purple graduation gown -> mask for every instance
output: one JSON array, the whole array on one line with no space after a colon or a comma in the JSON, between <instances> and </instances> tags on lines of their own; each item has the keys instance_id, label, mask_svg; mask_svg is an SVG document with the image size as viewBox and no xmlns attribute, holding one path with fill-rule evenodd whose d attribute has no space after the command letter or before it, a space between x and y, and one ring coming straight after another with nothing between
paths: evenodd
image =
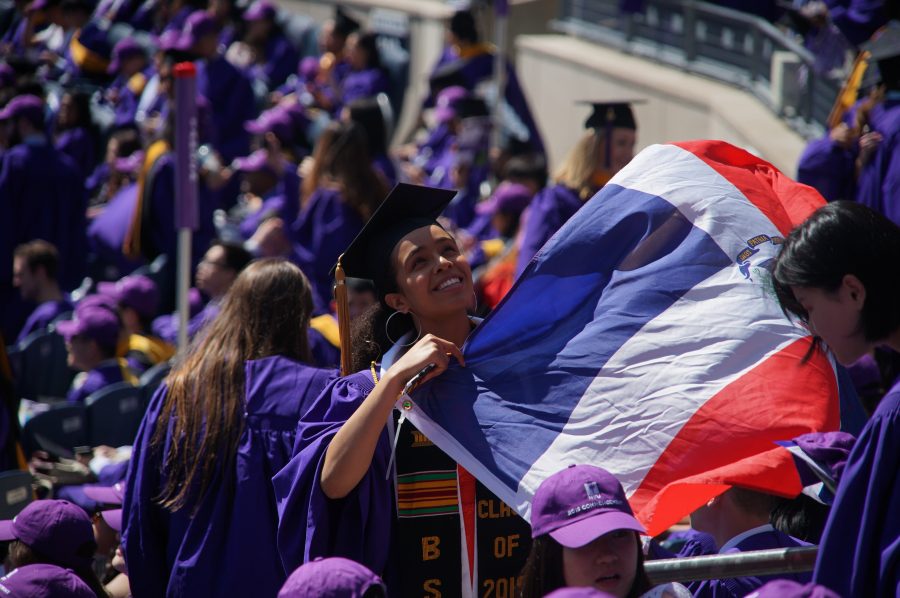
<instances>
[{"instance_id":1,"label":"purple graduation gown","mask_svg":"<svg viewBox=\"0 0 900 598\"><path fill-rule=\"evenodd\" d=\"M270 35L265 47L263 63L255 65L249 70L248 75L254 78L262 79L266 84L269 90L273 90L284 84L289 76L295 72L300 58L297 52L286 36L280 33Z\"/></svg>"},{"instance_id":2,"label":"purple graduation gown","mask_svg":"<svg viewBox=\"0 0 900 598\"><path fill-rule=\"evenodd\" d=\"M813 187L828 201L849 200L854 199L855 191L855 163L856 156L849 150L845 150L827 136L808 143L798 163L797 181Z\"/></svg>"},{"instance_id":3,"label":"purple graduation gown","mask_svg":"<svg viewBox=\"0 0 900 598\"><path fill-rule=\"evenodd\" d=\"M33 239L43 239L55 245L60 255L59 273L61 286L67 290L74 288L81 282L86 261L86 211L87 197L82 176L73 162L44 139L21 143L5 151L0 158L0 259L0 283L12 280L12 257L15 246Z\"/></svg>"},{"instance_id":4,"label":"purple graduation gown","mask_svg":"<svg viewBox=\"0 0 900 598\"><path fill-rule=\"evenodd\" d=\"M178 313L173 314L166 314L158 317L153 321L151 326L153 335L169 343L176 344L178 339ZM218 315L220 308L220 301L209 301L196 313L188 320L188 338L192 339L210 322Z\"/></svg>"},{"instance_id":5,"label":"purple graduation gown","mask_svg":"<svg viewBox=\"0 0 900 598\"><path fill-rule=\"evenodd\" d=\"M124 381L124 377L122 369L122 365L117 359L111 359L103 362L93 369L87 372L83 379L83 383L79 384L80 377L76 377L73 386L67 395L67 402L71 404L84 403L85 399L93 393L109 385Z\"/></svg>"},{"instance_id":6,"label":"purple graduation gown","mask_svg":"<svg viewBox=\"0 0 900 598\"><path fill-rule=\"evenodd\" d=\"M17 343L22 341L29 335L34 332L46 329L51 322L59 316L74 309L72 303L64 299L60 301L48 301L38 305L28 318L25 324L16 339Z\"/></svg>"},{"instance_id":7,"label":"purple graduation gown","mask_svg":"<svg viewBox=\"0 0 900 598\"><path fill-rule=\"evenodd\" d=\"M813 579L817 583L828 587L843 596L866 596L887 598L900 595L900 488L900 383L897 383L883 398L865 426L848 458L822 538Z\"/></svg>"},{"instance_id":8,"label":"purple graduation gown","mask_svg":"<svg viewBox=\"0 0 900 598\"><path fill-rule=\"evenodd\" d=\"M555 184L541 190L534 198L527 209L524 216L523 230L519 248L516 276L520 276L530 261L543 246L578 210L584 203L576 191L561 184Z\"/></svg>"},{"instance_id":9,"label":"purple graduation gown","mask_svg":"<svg viewBox=\"0 0 900 598\"><path fill-rule=\"evenodd\" d=\"M692 582L686 585L695 598L742 598L769 581L776 579L786 579L795 581L801 584L807 584L812 576L808 573L790 573L771 576L752 576L736 578L726 578ZM768 549L808 546L811 545L773 528L771 530L754 534L742 540L735 546L724 551L725 554Z\"/></svg>"},{"instance_id":10,"label":"purple graduation gown","mask_svg":"<svg viewBox=\"0 0 900 598\"><path fill-rule=\"evenodd\" d=\"M317 557L341 556L360 562L376 572L383 572L388 564L394 522L392 481L387 478L390 449L387 427L380 435L371 466L359 484L344 499L332 500L325 496L319 483L326 450L334 436L374 388L371 372L363 371L333 381L300 419L297 429L294 457L273 479L278 515L278 549L285 570L291 571L301 564Z\"/></svg>"},{"instance_id":11,"label":"purple graduation gown","mask_svg":"<svg viewBox=\"0 0 900 598\"><path fill-rule=\"evenodd\" d=\"M343 201L339 191L326 188L318 188L309 198L292 227L295 252L291 259L300 267L310 280L319 305L326 306L330 304L332 295L330 270L339 256L349 245L362 228L363 222L357 211Z\"/></svg>"},{"instance_id":12,"label":"purple graduation gown","mask_svg":"<svg viewBox=\"0 0 900 598\"><path fill-rule=\"evenodd\" d=\"M883 139L870 160L860 171L857 186L857 201L884 215L896 223L900 225L900 91L892 91L884 102L874 107L870 113L869 120L871 128L882 135Z\"/></svg>"},{"instance_id":13,"label":"purple graduation gown","mask_svg":"<svg viewBox=\"0 0 900 598\"><path fill-rule=\"evenodd\" d=\"M208 61L202 60L196 61L198 71L197 78L197 92L208 100L211 113L211 143L221 154L226 163L230 163L234 158L248 154L250 136L244 128L244 122L255 118L257 114L256 102L252 87L246 76L222 56L218 56Z\"/></svg>"},{"instance_id":14,"label":"purple graduation gown","mask_svg":"<svg viewBox=\"0 0 900 598\"><path fill-rule=\"evenodd\" d=\"M297 433L297 422L312 401L336 375L336 371L319 369L278 356L245 362L245 420L233 468L225 477L216 479L194 515L187 509L172 513L159 507L153 500L165 483L164 456L150 445L166 396L166 386L161 387L151 401L135 442L123 508L124 537L123 542L131 586L135 596L275 596L287 577L276 548L277 516L271 478L289 462Z\"/></svg>"},{"instance_id":15,"label":"purple graduation gown","mask_svg":"<svg viewBox=\"0 0 900 598\"><path fill-rule=\"evenodd\" d=\"M249 239L256 231L259 225L265 220L271 217L277 217L289 225L297 218L299 211L300 179L296 172L296 164L288 163L281 179L276 186L264 199L260 209L244 218L239 225L239 230L244 239Z\"/></svg>"},{"instance_id":16,"label":"purple graduation gown","mask_svg":"<svg viewBox=\"0 0 900 598\"><path fill-rule=\"evenodd\" d=\"M87 179L92 173L96 165L96 145L89 131L81 126L63 131L57 136L55 144L57 149L62 153L70 157L77 166L83 179Z\"/></svg>"},{"instance_id":17,"label":"purple graduation gown","mask_svg":"<svg viewBox=\"0 0 900 598\"><path fill-rule=\"evenodd\" d=\"M137 202L137 183L132 183L122 188L113 196L99 215L91 221L88 227L88 237L89 247L91 251L102 265L115 267L120 277L130 273L140 265L140 261L128 259L124 254L122 250L125 239Z\"/></svg>"}]
</instances>

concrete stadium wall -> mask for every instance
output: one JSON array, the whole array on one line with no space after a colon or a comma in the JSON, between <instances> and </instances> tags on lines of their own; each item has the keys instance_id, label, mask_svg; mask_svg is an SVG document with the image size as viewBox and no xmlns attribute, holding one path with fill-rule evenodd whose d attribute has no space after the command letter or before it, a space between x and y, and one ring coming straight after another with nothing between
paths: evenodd
<instances>
[{"instance_id":1,"label":"concrete stadium wall","mask_svg":"<svg viewBox=\"0 0 900 598\"><path fill-rule=\"evenodd\" d=\"M804 147L805 141L753 96L733 87L595 44L564 35L530 35L517 37L516 44L518 73L548 150L551 165L558 165L580 134L590 108L574 105L578 99L645 99L646 103L634 107L638 124L638 148L662 142L704 138L726 140L764 158L790 176L795 175L797 161Z\"/></svg>"}]
</instances>

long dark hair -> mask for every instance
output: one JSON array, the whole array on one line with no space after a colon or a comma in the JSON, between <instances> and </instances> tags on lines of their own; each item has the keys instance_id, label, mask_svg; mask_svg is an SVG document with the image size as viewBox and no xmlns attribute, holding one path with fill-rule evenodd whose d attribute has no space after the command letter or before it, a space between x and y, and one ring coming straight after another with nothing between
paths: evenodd
<instances>
[{"instance_id":1,"label":"long dark hair","mask_svg":"<svg viewBox=\"0 0 900 598\"><path fill-rule=\"evenodd\" d=\"M33 564L49 564L61 566L65 568L71 568L70 565L64 565L49 558L37 551L27 544L19 540L15 540L10 543L7 556L11 569ZM99 597L107 598L108 594L93 569L89 565L72 569L77 576ZM91 541L78 548L79 556L91 557L96 549L96 544Z\"/></svg>"},{"instance_id":2,"label":"long dark hair","mask_svg":"<svg viewBox=\"0 0 900 598\"><path fill-rule=\"evenodd\" d=\"M187 356L167 378L168 393L152 441L153 446L159 449L171 438L165 462L166 482L156 500L164 508L174 511L199 503L212 487L214 481L231 470L244 423L245 361L279 355L298 361L310 362L307 330L313 307L309 281L298 267L282 259L267 259L252 263L242 271L225 297L220 313L209 326L209 331L191 347Z\"/></svg>"},{"instance_id":3,"label":"long dark hair","mask_svg":"<svg viewBox=\"0 0 900 598\"><path fill-rule=\"evenodd\" d=\"M360 126L354 123L333 122L327 126L319 138L314 152L312 173L303 180L301 204L305 204L317 189L330 183L337 186L340 190L343 201L355 209L365 223L387 194L388 189L373 168L367 147L366 135Z\"/></svg>"},{"instance_id":4,"label":"long dark hair","mask_svg":"<svg viewBox=\"0 0 900 598\"><path fill-rule=\"evenodd\" d=\"M549 535L543 535L533 539L531 550L521 573L522 579L521 598L541 598L552 591L566 586L563 569L563 547ZM644 557L639 537L636 542L638 555L635 578L627 597L636 598L653 587L648 578L644 566Z\"/></svg>"},{"instance_id":5,"label":"long dark hair","mask_svg":"<svg viewBox=\"0 0 900 598\"><path fill-rule=\"evenodd\" d=\"M867 290L861 316L861 331L868 342L876 342L886 338L900 327L900 277L893 268L900 262L900 227L884 216L856 202L837 201L820 208L789 234L775 262L773 273L774 290L783 310L806 322L810 316L795 298L791 287L798 286L834 291L840 287L845 275L851 274L857 277Z\"/></svg>"}]
</instances>

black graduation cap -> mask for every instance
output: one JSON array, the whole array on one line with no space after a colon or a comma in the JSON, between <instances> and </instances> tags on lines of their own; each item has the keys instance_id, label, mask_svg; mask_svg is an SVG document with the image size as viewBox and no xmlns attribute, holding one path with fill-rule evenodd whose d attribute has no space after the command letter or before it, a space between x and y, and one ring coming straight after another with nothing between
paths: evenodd
<instances>
[{"instance_id":1,"label":"black graduation cap","mask_svg":"<svg viewBox=\"0 0 900 598\"><path fill-rule=\"evenodd\" d=\"M870 40L862 45L860 49L869 51L871 55L870 59L876 62L900 56L900 21L892 20L880 30L874 34Z\"/></svg>"},{"instance_id":2,"label":"black graduation cap","mask_svg":"<svg viewBox=\"0 0 900 598\"><path fill-rule=\"evenodd\" d=\"M394 288L395 282L391 277L390 259L396 245L405 235L421 227L437 224L436 219L457 193L453 191L400 183L395 186L349 246L340 257L332 272L336 282L335 292L341 348L341 374L346 375L351 373L351 358L349 308L347 292L347 277L371 280L375 286L375 291L381 301Z\"/></svg>"},{"instance_id":3,"label":"black graduation cap","mask_svg":"<svg viewBox=\"0 0 900 598\"><path fill-rule=\"evenodd\" d=\"M373 280L380 297L394 287L391 277L390 257L396 244L407 234L416 229L436 223L436 219L457 193L447 190L403 183L399 183L391 191L339 259L340 264L347 277Z\"/></svg>"},{"instance_id":4,"label":"black graduation cap","mask_svg":"<svg viewBox=\"0 0 900 598\"><path fill-rule=\"evenodd\" d=\"M336 33L345 37L360 29L360 23L349 15L342 6L336 6L334 16L334 30Z\"/></svg>"},{"instance_id":5,"label":"black graduation cap","mask_svg":"<svg viewBox=\"0 0 900 598\"><path fill-rule=\"evenodd\" d=\"M587 129L596 129L617 127L633 129L637 128L635 119L630 104L643 103L643 100L621 100L619 101L598 102L592 101L580 101L576 103L588 105L592 107L592 113L588 116L584 126Z\"/></svg>"},{"instance_id":6,"label":"black graduation cap","mask_svg":"<svg viewBox=\"0 0 900 598\"><path fill-rule=\"evenodd\" d=\"M454 101L452 105L457 117L461 119L465 118L489 116L490 112L485 101L478 97L473 95L460 98Z\"/></svg>"},{"instance_id":7,"label":"black graduation cap","mask_svg":"<svg viewBox=\"0 0 900 598\"><path fill-rule=\"evenodd\" d=\"M429 80L430 91L434 97L442 90L450 87L459 86L467 89L471 89L471 83L463 73L463 69L467 63L465 60L455 60L438 68L431 76Z\"/></svg>"}]
</instances>

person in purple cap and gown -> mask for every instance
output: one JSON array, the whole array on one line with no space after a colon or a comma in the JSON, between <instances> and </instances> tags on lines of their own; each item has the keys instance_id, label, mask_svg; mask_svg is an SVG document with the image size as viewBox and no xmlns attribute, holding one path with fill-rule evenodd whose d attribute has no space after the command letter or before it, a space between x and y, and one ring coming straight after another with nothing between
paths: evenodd
<instances>
[{"instance_id":1,"label":"person in purple cap and gown","mask_svg":"<svg viewBox=\"0 0 900 598\"><path fill-rule=\"evenodd\" d=\"M188 321L188 334L191 339L218 315L222 301L240 273L252 259L252 255L244 249L242 245L217 240L212 243L197 267L195 277L197 289L209 297L209 301ZM178 314L168 314L156 318L153 322L151 328L154 335L171 343L176 343L178 335Z\"/></svg>"},{"instance_id":2,"label":"person in purple cap and gown","mask_svg":"<svg viewBox=\"0 0 900 598\"><path fill-rule=\"evenodd\" d=\"M241 190L245 198L252 198L255 204L239 224L239 231L244 239L250 239L263 221L275 217L289 222L299 214L299 178L296 174L296 166L289 163L278 165L279 173L271 165L269 150L259 149L249 156L235 160L233 169L242 176ZM280 156L275 159L281 160Z\"/></svg>"},{"instance_id":3,"label":"person in purple cap and gown","mask_svg":"<svg viewBox=\"0 0 900 598\"><path fill-rule=\"evenodd\" d=\"M13 337L21 327L22 321L14 323L9 319L17 316L18 310L12 308L17 300L11 284L14 248L30 240L42 239L53 244L60 253L60 283L63 290L74 289L81 281L86 261L85 217L87 204L83 180L71 159L57 151L50 142L44 128L44 104L37 96L23 95L12 99L0 113L0 121L5 121L11 132L8 149L3 153L0 165L0 244L0 270L0 314L5 329L14 328Z\"/></svg>"},{"instance_id":4,"label":"person in purple cap and gown","mask_svg":"<svg viewBox=\"0 0 900 598\"><path fill-rule=\"evenodd\" d=\"M578 210L589 199L614 175L633 158L636 130L636 123L630 107L627 103L594 103L592 111L584 126L589 130L580 138L554 176L554 183L537 194L523 217L523 232L519 242L516 276L520 275L537 252Z\"/></svg>"},{"instance_id":5,"label":"person in purple cap and gown","mask_svg":"<svg viewBox=\"0 0 900 598\"><path fill-rule=\"evenodd\" d=\"M0 578L0 589L5 595L29 597L58 598L94 598L99 595L71 570L51 564L29 564L21 566L10 571Z\"/></svg>"},{"instance_id":6,"label":"person in purple cap and gown","mask_svg":"<svg viewBox=\"0 0 900 598\"><path fill-rule=\"evenodd\" d=\"M848 367L880 344L900 352L900 276L883 266L900 260L900 228L892 221L860 204L849 202L834 202L819 209L787 237L773 270L774 288L783 309L803 320L830 349L838 362ZM813 580L844 596L894 596L900 589L900 510L896 509L900 496L900 384L895 384L882 399L858 437L844 467L820 545Z\"/></svg>"},{"instance_id":7,"label":"person in purple cap and gown","mask_svg":"<svg viewBox=\"0 0 900 598\"><path fill-rule=\"evenodd\" d=\"M120 127L134 124L140 97L152 73L152 69L148 68L148 61L143 48L129 36L118 42L114 47L112 59L108 68L109 74L114 75L114 79L106 88L103 100L113 107L114 113L114 126Z\"/></svg>"},{"instance_id":8,"label":"person in purple cap and gown","mask_svg":"<svg viewBox=\"0 0 900 598\"><path fill-rule=\"evenodd\" d=\"M91 116L89 95L81 92L68 91L62 96L56 122L55 139L55 145L58 151L68 156L78 165L81 178L86 179L95 169L97 162L97 150L99 142L99 134Z\"/></svg>"},{"instance_id":9,"label":"person in purple cap and gown","mask_svg":"<svg viewBox=\"0 0 900 598\"><path fill-rule=\"evenodd\" d=\"M447 596L481 595L498 580L517 577L530 544L527 523L394 410L409 381L428 365L435 367L424 375L424 382L444 372L451 362L463 362L460 348L476 324L468 315L474 296L470 270L454 239L434 221L453 196L454 192L400 184L391 192L341 258L340 266L348 277L373 280L379 302L358 319L345 373L355 372L333 382L300 419L294 459L273 478L280 518L277 544L286 570L319 557L339 556L360 562L386 580L390 596L442 595ZM498 556L494 548L501 535L515 544ZM348 306L339 301L338 312L347 315ZM430 496L424 505L417 497ZM396 438L396 451L392 452L392 438Z\"/></svg>"},{"instance_id":10,"label":"person in purple cap and gown","mask_svg":"<svg viewBox=\"0 0 900 598\"><path fill-rule=\"evenodd\" d=\"M347 37L360 28L360 24L348 14L341 6L337 5L335 9L334 17L323 23L319 37L319 47L322 53L320 58L315 85L310 86L309 90L316 105L330 112L340 100L340 90L344 80L350 71L350 65L346 59L345 52Z\"/></svg>"},{"instance_id":11,"label":"person in purple cap and gown","mask_svg":"<svg viewBox=\"0 0 900 598\"><path fill-rule=\"evenodd\" d=\"M59 257L57 250L53 245L42 240L35 240L16 247L13 259L13 285L19 289L23 299L37 304L15 341L20 342L34 332L44 330L58 317L73 310L73 304L61 293L57 277L58 273Z\"/></svg>"},{"instance_id":12,"label":"person in purple cap and gown","mask_svg":"<svg viewBox=\"0 0 900 598\"><path fill-rule=\"evenodd\" d=\"M247 24L244 42L252 49L255 59L247 73L250 78L263 82L269 92L283 85L289 76L295 72L300 58L296 50L286 36L277 21L278 11L277 7L266 0L257 0L243 13L243 19Z\"/></svg>"},{"instance_id":13,"label":"person in purple cap and gown","mask_svg":"<svg viewBox=\"0 0 900 598\"><path fill-rule=\"evenodd\" d=\"M67 402L71 404L84 403L85 399L95 392L115 383L124 382L136 385L138 380L130 370L125 360L117 357L117 353L120 341L124 340L121 322L114 303L102 300L96 301L91 297L78 304L73 319L59 322L55 330L65 338L68 355L67 362L70 367L79 371L66 398Z\"/></svg>"},{"instance_id":14,"label":"person in purple cap and gown","mask_svg":"<svg viewBox=\"0 0 900 598\"><path fill-rule=\"evenodd\" d=\"M227 61L220 51L218 38L219 28L212 16L204 11L195 11L187 20L180 44L182 48L197 57L197 92L209 102L212 125L210 133L210 142L221 155L224 162L230 163L234 158L248 154L250 137L243 124L257 116L254 93L250 82L242 72Z\"/></svg>"},{"instance_id":15,"label":"person in purple cap and gown","mask_svg":"<svg viewBox=\"0 0 900 598\"><path fill-rule=\"evenodd\" d=\"M313 308L308 280L296 266L284 260L259 260L242 272L222 305L222 316L214 321L204 339L193 348L152 398L135 442L123 506L124 550L131 586L149 596L275 596L287 577L276 548L277 512L270 478L289 462L300 417L338 372L310 367L307 329Z\"/></svg>"},{"instance_id":16,"label":"person in purple cap and gown","mask_svg":"<svg viewBox=\"0 0 900 598\"><path fill-rule=\"evenodd\" d=\"M319 138L313 157L314 165L310 174L302 181L300 214L291 226L291 237L295 244L294 260L309 277L320 306L328 306L332 296L330 267L337 259L343 249L347 247L387 194L388 188L371 166L364 132L357 124L333 122L329 125Z\"/></svg>"},{"instance_id":17,"label":"person in purple cap and gown","mask_svg":"<svg viewBox=\"0 0 900 598\"><path fill-rule=\"evenodd\" d=\"M374 98L380 93L387 93L389 89L389 82L386 74L382 67L377 42L377 34L370 32L355 32L348 37L345 52L347 61L350 66L350 71L344 79L341 88L341 101L344 106L358 99Z\"/></svg>"}]
</instances>

